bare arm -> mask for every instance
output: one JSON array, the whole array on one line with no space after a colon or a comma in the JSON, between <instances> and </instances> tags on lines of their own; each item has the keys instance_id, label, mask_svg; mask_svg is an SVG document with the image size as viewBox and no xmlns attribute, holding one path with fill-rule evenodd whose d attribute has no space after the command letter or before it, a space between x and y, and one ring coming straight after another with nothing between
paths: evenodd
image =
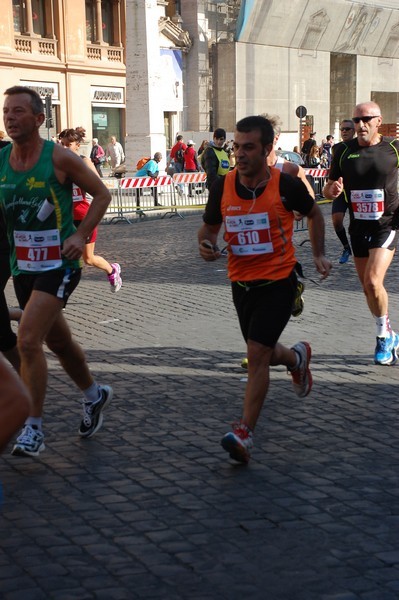
<instances>
[{"instance_id":1,"label":"bare arm","mask_svg":"<svg viewBox=\"0 0 399 600\"><path fill-rule=\"evenodd\" d=\"M325 256L324 242L325 234L324 218L318 205L315 203L312 209L307 216L309 233L315 265L318 272L322 275L322 279L327 278L332 267L331 263Z\"/></svg>"},{"instance_id":2,"label":"bare arm","mask_svg":"<svg viewBox=\"0 0 399 600\"><path fill-rule=\"evenodd\" d=\"M202 258L207 261L213 261L220 257L220 252L217 248L217 239L219 231L220 231L221 225L209 225L204 223L200 228L198 232L199 253Z\"/></svg>"},{"instance_id":3,"label":"bare arm","mask_svg":"<svg viewBox=\"0 0 399 600\"><path fill-rule=\"evenodd\" d=\"M88 166L89 169L99 177L100 177L95 166L91 160L86 157L84 157L83 160L84 164Z\"/></svg>"},{"instance_id":4,"label":"bare arm","mask_svg":"<svg viewBox=\"0 0 399 600\"><path fill-rule=\"evenodd\" d=\"M298 166L298 171L297 175L303 182L306 186L310 194L314 199L315 197L314 190L306 176L306 174L304 170L301 166Z\"/></svg>"},{"instance_id":5,"label":"bare arm","mask_svg":"<svg viewBox=\"0 0 399 600\"><path fill-rule=\"evenodd\" d=\"M111 195L108 189L106 188L98 174L73 152L66 149L55 146L53 154L53 161L55 173L60 183L64 183L68 180L72 181L88 193L93 197L89 210L87 214L79 226L77 232L64 241L62 253L65 257L71 260L77 259L82 255L86 239L91 233L101 220L111 200Z\"/></svg>"}]
</instances>

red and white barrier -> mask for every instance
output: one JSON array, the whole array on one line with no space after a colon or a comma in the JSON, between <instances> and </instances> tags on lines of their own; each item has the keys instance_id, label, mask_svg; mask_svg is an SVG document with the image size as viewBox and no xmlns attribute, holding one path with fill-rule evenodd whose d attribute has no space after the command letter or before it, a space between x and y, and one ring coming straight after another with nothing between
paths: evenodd
<instances>
[{"instance_id":1,"label":"red and white barrier","mask_svg":"<svg viewBox=\"0 0 399 600\"><path fill-rule=\"evenodd\" d=\"M329 172L329 170L327 169L307 168L304 169L306 175L309 175L313 177L327 177Z\"/></svg>"},{"instance_id":2,"label":"red and white barrier","mask_svg":"<svg viewBox=\"0 0 399 600\"><path fill-rule=\"evenodd\" d=\"M179 173L173 175L173 181L175 184L196 183L202 183L206 181L206 173L202 172L195 173Z\"/></svg>"},{"instance_id":3,"label":"red and white barrier","mask_svg":"<svg viewBox=\"0 0 399 600\"><path fill-rule=\"evenodd\" d=\"M137 188L159 187L164 186L172 185L173 182L171 177L168 175L164 175L156 178L148 177L136 177L124 178L120 179L120 188L124 189Z\"/></svg>"}]
</instances>

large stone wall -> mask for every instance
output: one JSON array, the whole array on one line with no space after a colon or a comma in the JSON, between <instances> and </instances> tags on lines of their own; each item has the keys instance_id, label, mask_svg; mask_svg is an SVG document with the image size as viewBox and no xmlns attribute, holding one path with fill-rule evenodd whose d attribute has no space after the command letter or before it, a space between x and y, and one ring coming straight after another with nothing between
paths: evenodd
<instances>
[{"instance_id":1,"label":"large stone wall","mask_svg":"<svg viewBox=\"0 0 399 600\"><path fill-rule=\"evenodd\" d=\"M397 0L366 0L361 3L348 0L336 0L327 3L323 0L252 0L248 2L242 1L242 13L237 34L237 40L242 42L329 52L339 52L379 57L383 56L399 59L399 6Z\"/></svg>"}]
</instances>

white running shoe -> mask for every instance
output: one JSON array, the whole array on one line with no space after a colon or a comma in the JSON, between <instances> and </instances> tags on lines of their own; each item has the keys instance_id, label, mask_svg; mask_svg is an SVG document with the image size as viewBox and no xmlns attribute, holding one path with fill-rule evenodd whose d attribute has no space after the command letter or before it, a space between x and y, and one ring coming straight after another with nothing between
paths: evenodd
<instances>
[{"instance_id":1,"label":"white running shoe","mask_svg":"<svg viewBox=\"0 0 399 600\"><path fill-rule=\"evenodd\" d=\"M45 449L44 438L44 434L34 425L25 425L18 437L11 453L12 455L21 456L37 456Z\"/></svg>"}]
</instances>

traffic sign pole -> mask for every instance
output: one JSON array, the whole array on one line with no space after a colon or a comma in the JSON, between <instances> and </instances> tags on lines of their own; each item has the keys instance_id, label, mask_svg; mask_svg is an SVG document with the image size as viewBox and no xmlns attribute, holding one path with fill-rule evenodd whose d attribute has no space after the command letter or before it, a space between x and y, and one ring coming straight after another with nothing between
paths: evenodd
<instances>
[{"instance_id":1,"label":"traffic sign pole","mask_svg":"<svg viewBox=\"0 0 399 600\"><path fill-rule=\"evenodd\" d=\"M307 108L301 105L297 107L296 112L296 116L300 119L299 126L299 148L301 151L302 143L301 145L302 127L302 120L307 114Z\"/></svg>"}]
</instances>

